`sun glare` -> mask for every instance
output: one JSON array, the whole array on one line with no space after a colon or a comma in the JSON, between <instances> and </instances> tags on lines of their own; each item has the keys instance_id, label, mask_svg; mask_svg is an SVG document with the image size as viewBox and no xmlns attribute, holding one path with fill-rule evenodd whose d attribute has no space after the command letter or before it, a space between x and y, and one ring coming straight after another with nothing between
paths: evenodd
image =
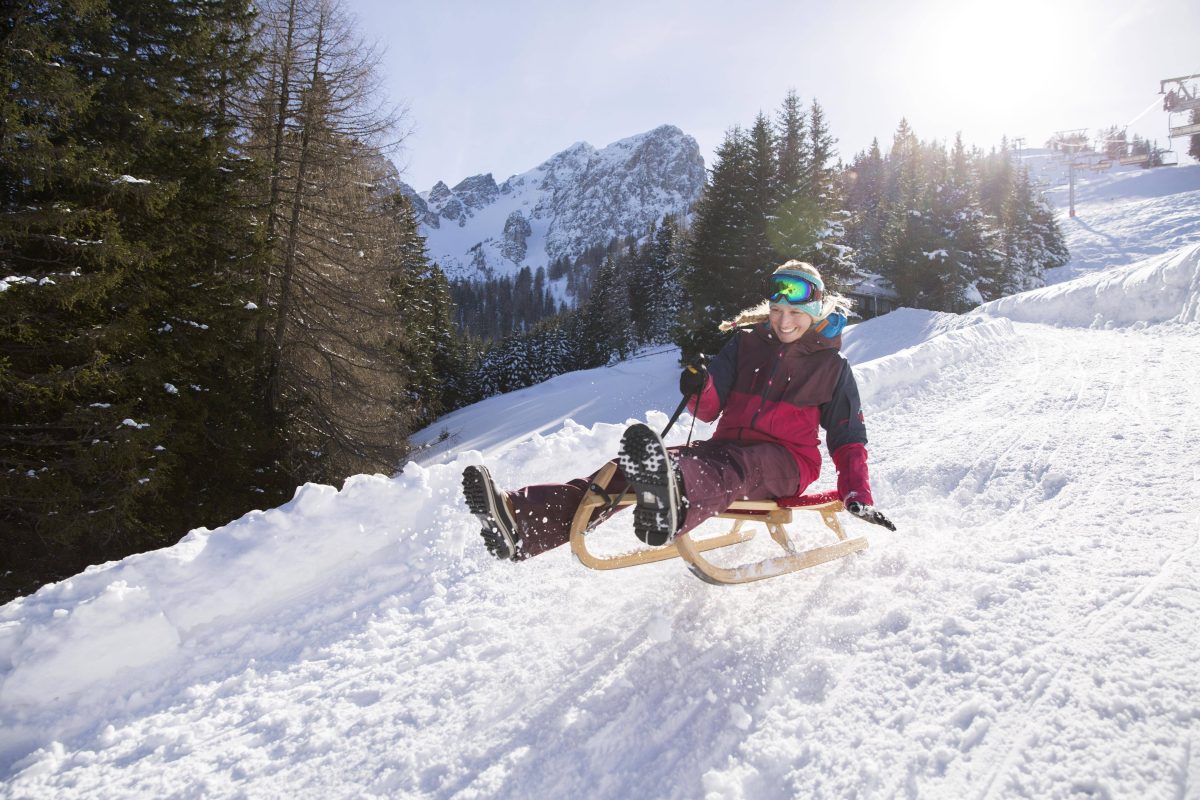
<instances>
[{"instance_id":1,"label":"sun glare","mask_svg":"<svg viewBox=\"0 0 1200 800\"><path fill-rule=\"evenodd\" d=\"M961 1L926 7L919 24L922 30L919 49L914 53L913 76L916 92L937 92L961 111L1003 113L1005 109L1045 94L1064 82L1060 74L1080 53L1068 3L1018 0L1004 4L965 2Z\"/></svg>"}]
</instances>

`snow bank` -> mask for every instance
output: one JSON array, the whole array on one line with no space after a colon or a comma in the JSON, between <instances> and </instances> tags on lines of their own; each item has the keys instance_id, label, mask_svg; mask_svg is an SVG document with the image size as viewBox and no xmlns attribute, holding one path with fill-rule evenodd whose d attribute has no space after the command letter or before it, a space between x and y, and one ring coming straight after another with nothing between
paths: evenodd
<instances>
[{"instance_id":1,"label":"snow bank","mask_svg":"<svg viewBox=\"0 0 1200 800\"><path fill-rule=\"evenodd\" d=\"M978 324L968 324L937 335L919 344L855 366L855 374L864 406L880 406L888 404L898 395L911 394L915 387L935 376L941 376L970 362L1013 347L1017 334L1009 319L981 319ZM908 316L911 321L918 321L921 315L926 315L926 324L937 328L939 322L934 312L916 312Z\"/></svg>"},{"instance_id":2,"label":"snow bank","mask_svg":"<svg viewBox=\"0 0 1200 800\"><path fill-rule=\"evenodd\" d=\"M1067 283L1049 286L996 300L981 306L971 313L1004 317L1012 320L1081 327L1127 326L1139 323L1200 322L1200 245L1191 245L1131 265L1088 274Z\"/></svg>"},{"instance_id":3,"label":"snow bank","mask_svg":"<svg viewBox=\"0 0 1200 800\"><path fill-rule=\"evenodd\" d=\"M908 308L901 308L887 314L851 326L844 331L841 351L852 364L857 365L919 345L950 332L986 323L984 318Z\"/></svg>"},{"instance_id":4,"label":"snow bank","mask_svg":"<svg viewBox=\"0 0 1200 800\"><path fill-rule=\"evenodd\" d=\"M179 634L145 586L131 586L124 580L116 580L98 588L97 592L72 608L55 608L47 618L36 624L10 625L5 628L6 659L12 667L0 688L0 703L7 705L32 705L68 695L114 676L124 670L159 661L176 654L180 641Z\"/></svg>"},{"instance_id":5,"label":"snow bank","mask_svg":"<svg viewBox=\"0 0 1200 800\"><path fill-rule=\"evenodd\" d=\"M0 707L7 715L70 705L95 685L119 679L119 684L146 692L207 649L225 633L266 620L300 602L317 588L337 583L340 577L367 573L382 560L389 564L389 579L420 601L437 592L429 579L436 566L462 565L467 516L460 504L458 482L462 467L479 459L478 453L464 455L464 461L431 472L415 465L398 478L362 475L349 479L342 490L312 483L299 488L292 502L270 511L254 511L218 530L197 529L174 546L99 566L0 608ZM0 756L16 744L11 726L0 732ZM257 642L242 643L250 652L269 650L274 641L268 636Z\"/></svg>"}]
</instances>

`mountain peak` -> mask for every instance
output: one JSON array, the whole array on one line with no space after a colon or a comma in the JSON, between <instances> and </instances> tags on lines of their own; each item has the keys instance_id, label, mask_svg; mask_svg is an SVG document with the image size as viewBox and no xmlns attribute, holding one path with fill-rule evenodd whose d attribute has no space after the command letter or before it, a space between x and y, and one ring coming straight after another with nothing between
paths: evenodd
<instances>
[{"instance_id":1,"label":"mountain peak","mask_svg":"<svg viewBox=\"0 0 1200 800\"><path fill-rule=\"evenodd\" d=\"M699 196L705 181L705 166L695 139L673 125L665 124L645 132L629 136L598 149L584 141L576 142L525 173L512 176L498 186L491 173L467 177L451 188L440 180L423 198L425 203L414 202L431 256L452 279L514 274L524 267L546 267L557 258L575 258L592 246L607 244L612 238L641 234L665 215L686 213ZM514 246L514 232L518 232L523 246Z\"/></svg>"}]
</instances>

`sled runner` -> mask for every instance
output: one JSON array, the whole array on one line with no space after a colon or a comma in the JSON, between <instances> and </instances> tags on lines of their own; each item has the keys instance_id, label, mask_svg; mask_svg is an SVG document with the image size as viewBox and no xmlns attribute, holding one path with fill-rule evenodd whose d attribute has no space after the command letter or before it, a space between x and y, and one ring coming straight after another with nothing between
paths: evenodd
<instances>
[{"instance_id":1,"label":"sled runner","mask_svg":"<svg viewBox=\"0 0 1200 800\"><path fill-rule=\"evenodd\" d=\"M592 569L616 569L681 557L698 577L711 584L720 585L747 583L793 572L843 557L867 547L866 538L848 538L836 515L845 509L839 498L832 492L761 501L737 501L725 512L716 516L734 521L732 528L721 536L697 540L689 533L678 535L668 545L610 556L597 555L587 549L585 538L594 512L615 502L622 507L634 504L633 497L611 498L604 492L617 469L616 461L607 463L597 475L592 486L575 513L570 530L571 549L581 563ZM786 551L783 555L731 568L714 565L701 554L706 551L748 541L755 533L744 528L746 522L763 522L772 538ZM823 522L837 536L838 542L798 552L789 541L785 526L792 521L794 510L809 510L819 512Z\"/></svg>"}]
</instances>

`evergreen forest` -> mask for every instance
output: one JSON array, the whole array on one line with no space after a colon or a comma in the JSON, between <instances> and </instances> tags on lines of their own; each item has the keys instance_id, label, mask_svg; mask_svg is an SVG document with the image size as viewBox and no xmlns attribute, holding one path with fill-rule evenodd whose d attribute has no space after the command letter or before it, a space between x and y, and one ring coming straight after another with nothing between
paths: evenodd
<instances>
[{"instance_id":1,"label":"evergreen forest","mask_svg":"<svg viewBox=\"0 0 1200 800\"><path fill-rule=\"evenodd\" d=\"M654 346L680 346L686 354L719 348L716 324L760 300L767 271L790 257L814 262L834 288L848 290L867 273L881 277L902 305L955 312L1041 283L1043 271L1066 262L1067 254L1051 212L1005 143L989 151L922 140L901 120L886 154L878 143L843 164L823 108L790 92L775 112L729 128L710 166L708 186L688 218L665 217L642 236L599 244L574 258L485 283L450 280L431 262L389 157L404 146L406 112L380 96L379 56L333 0L15 0L0 24L0 261L0 603L104 561L173 543L195 526L218 527L248 511L282 504L306 481L337 484L357 472L394 473L411 453L408 436L452 409L569 371L608 364ZM567 303L551 286L565 280Z\"/></svg>"}]
</instances>

